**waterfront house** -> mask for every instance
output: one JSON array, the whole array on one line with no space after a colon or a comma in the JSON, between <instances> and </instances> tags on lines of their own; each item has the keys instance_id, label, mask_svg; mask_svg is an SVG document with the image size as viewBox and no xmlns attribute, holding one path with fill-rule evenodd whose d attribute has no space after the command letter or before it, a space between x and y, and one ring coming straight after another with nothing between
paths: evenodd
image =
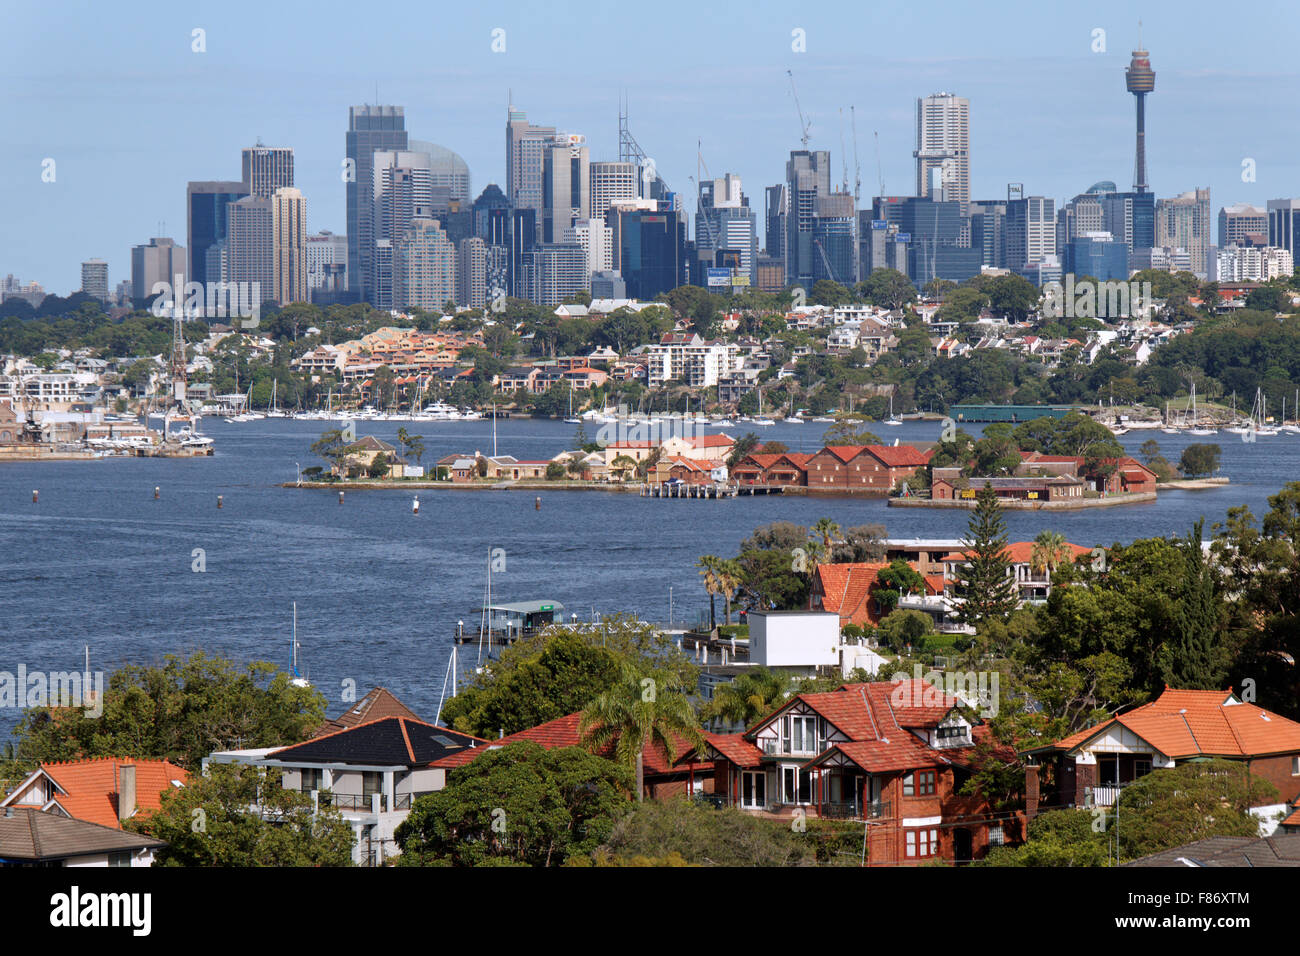
<instances>
[{"instance_id":1,"label":"waterfront house","mask_svg":"<svg viewBox=\"0 0 1300 956\"><path fill-rule=\"evenodd\" d=\"M446 772L435 763L448 755L485 745L481 739L396 713L325 734L292 746L215 752L204 759L204 766L214 763L241 763L279 772L283 788L311 795L314 807L332 806L351 827L356 838L352 860L359 865L378 865L398 854L392 835L418 797L444 788Z\"/></svg>"},{"instance_id":2,"label":"waterfront house","mask_svg":"<svg viewBox=\"0 0 1300 956\"><path fill-rule=\"evenodd\" d=\"M188 779L188 771L166 760L104 757L63 762L43 763L0 802L0 808L26 808L120 829L122 821L160 809L162 794L170 789L183 787Z\"/></svg>"},{"instance_id":3,"label":"waterfront house","mask_svg":"<svg viewBox=\"0 0 1300 956\"><path fill-rule=\"evenodd\" d=\"M483 459L487 462L487 472L486 477L494 479L507 479L511 480L528 479L545 479L550 460L521 460L509 455L502 455Z\"/></svg>"},{"instance_id":4,"label":"waterfront house","mask_svg":"<svg viewBox=\"0 0 1300 956\"><path fill-rule=\"evenodd\" d=\"M742 734L708 734L707 756L714 761L714 790L728 804L753 813L789 818L794 814L861 821L866 825L868 865L914 864L935 860L961 863L982 857L990 847L1020 841L1023 833L1023 814L995 810L984 796L958 793L971 775L976 745L991 742L985 724L964 714L957 697L925 681L910 679L843 685L834 692L795 695Z\"/></svg>"},{"instance_id":5,"label":"waterfront house","mask_svg":"<svg viewBox=\"0 0 1300 956\"><path fill-rule=\"evenodd\" d=\"M695 459L675 455L661 457L654 466L651 482L659 484L671 481L691 485L710 485L720 482L725 482L727 478L727 467L724 461Z\"/></svg>"},{"instance_id":6,"label":"waterfront house","mask_svg":"<svg viewBox=\"0 0 1300 956\"><path fill-rule=\"evenodd\" d=\"M1021 452L1022 463L1015 469L1018 476L1035 476L1049 475L1079 478L1096 491L1109 494L1155 492L1157 476L1153 470L1130 456L1103 458L1091 463L1081 456L1047 455L1036 452Z\"/></svg>"},{"instance_id":7,"label":"waterfront house","mask_svg":"<svg viewBox=\"0 0 1300 956\"><path fill-rule=\"evenodd\" d=\"M1041 502L1083 500L1086 483L1077 477L1063 476L1017 477L963 477L960 468L935 468L932 473L931 486L931 500L962 500L974 502L980 489L989 484L1000 502L1018 501Z\"/></svg>"},{"instance_id":8,"label":"waterfront house","mask_svg":"<svg viewBox=\"0 0 1300 956\"><path fill-rule=\"evenodd\" d=\"M1018 599L1023 603L1043 603L1050 597L1052 568L1035 556L1035 542L1021 541L1009 543L1002 553L1010 565L1008 573L1014 580ZM959 592L961 587L961 569L969 560L968 554L959 550L943 556L940 561L943 567L944 591L951 594ZM1066 542L1067 555L1064 563L1070 563L1093 554L1093 549Z\"/></svg>"},{"instance_id":9,"label":"waterfront house","mask_svg":"<svg viewBox=\"0 0 1300 956\"><path fill-rule=\"evenodd\" d=\"M920 450L910 445L887 446L879 445L826 446L811 456L806 463L806 483L810 491L830 493L860 493L886 495L899 480L906 479L929 462L932 452Z\"/></svg>"},{"instance_id":10,"label":"waterfront house","mask_svg":"<svg viewBox=\"0 0 1300 956\"><path fill-rule=\"evenodd\" d=\"M744 486L802 486L807 484L807 463L812 454L790 452L775 454L757 452L747 456L738 463L732 474L738 484Z\"/></svg>"},{"instance_id":11,"label":"waterfront house","mask_svg":"<svg viewBox=\"0 0 1300 956\"><path fill-rule=\"evenodd\" d=\"M341 470L346 474L366 471L372 466L376 458L382 453L390 462L397 452L394 446L375 437L367 435L361 438L346 447L344 462Z\"/></svg>"},{"instance_id":12,"label":"waterfront house","mask_svg":"<svg viewBox=\"0 0 1300 956\"><path fill-rule=\"evenodd\" d=\"M0 814L0 866L79 867L148 867L153 864L157 851L166 846L163 841L111 827L46 812L30 807L7 807Z\"/></svg>"},{"instance_id":13,"label":"waterfront house","mask_svg":"<svg viewBox=\"0 0 1300 956\"><path fill-rule=\"evenodd\" d=\"M1280 804L1251 809L1263 819L1278 817L1300 798L1300 724L1242 700L1230 690L1187 690L1166 688L1157 699L1050 744L1026 752L1026 808L1031 819L1040 809L1112 805L1122 787L1155 770L1210 758L1222 758L1242 762L1247 770L1278 787Z\"/></svg>"}]
</instances>

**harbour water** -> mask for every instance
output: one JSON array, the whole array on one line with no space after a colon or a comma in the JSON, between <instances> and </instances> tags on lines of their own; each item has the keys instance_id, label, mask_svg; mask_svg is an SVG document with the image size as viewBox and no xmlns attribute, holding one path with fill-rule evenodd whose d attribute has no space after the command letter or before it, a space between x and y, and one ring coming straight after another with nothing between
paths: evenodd
<instances>
[{"instance_id":1,"label":"harbour water","mask_svg":"<svg viewBox=\"0 0 1300 956\"><path fill-rule=\"evenodd\" d=\"M883 523L892 537L961 537L967 512L888 508L882 499L764 496L717 499L651 499L618 492L420 490L420 515L412 516L412 491L349 491L341 507L336 492L283 489L301 467L321 464L307 449L329 423L273 419L235 425L208 418L202 429L217 441L214 458L126 460L0 464L0 585L4 593L2 672L80 669L89 644L92 670L110 671L123 663L149 663L199 649L241 660L289 662L292 604L297 601L301 664L337 714L344 680L353 679L359 692L384 684L429 720L436 710L457 620L476 629L490 548L504 548L506 567L492 574L495 600L555 599L580 618L623 611L667 623L691 621L708 609L696 562L701 553L731 556L754 527L781 519L809 525L825 515L843 526ZM1008 512L1006 519L1013 540L1031 538L1046 526L1087 547L1186 532L1198 517L1221 522L1228 508L1245 503L1261 518L1269 496L1300 475L1300 435L1199 438L1132 430L1120 440L1132 454L1150 437L1174 463L1190 442L1218 442L1230 485L1209 490L1161 492L1156 503L1064 513ZM360 422L356 431L394 442L399 425L424 437L426 464L452 452L492 452L492 422ZM572 444L575 427L556 421L515 419L497 423L499 452L526 459L549 458ZM824 423L752 427L761 437L809 452L821 447ZM875 428L887 442L938 439L937 421ZM0 741L6 738L19 714L0 709ZM734 437L752 429L743 423L725 430Z\"/></svg>"}]
</instances>

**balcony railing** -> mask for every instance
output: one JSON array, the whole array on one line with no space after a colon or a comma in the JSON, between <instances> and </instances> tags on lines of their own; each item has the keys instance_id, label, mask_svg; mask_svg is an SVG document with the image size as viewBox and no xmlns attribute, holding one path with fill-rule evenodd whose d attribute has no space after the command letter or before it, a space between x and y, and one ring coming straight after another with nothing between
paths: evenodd
<instances>
[{"instance_id":1,"label":"balcony railing","mask_svg":"<svg viewBox=\"0 0 1300 956\"><path fill-rule=\"evenodd\" d=\"M328 793L321 793L319 803L323 806L329 806L341 811L354 811L373 812L374 798L378 797L378 808L381 813L388 809L385 794L365 795Z\"/></svg>"},{"instance_id":2,"label":"balcony railing","mask_svg":"<svg viewBox=\"0 0 1300 956\"><path fill-rule=\"evenodd\" d=\"M890 812L890 805L888 801L871 801L863 805L856 801L848 802L829 802L816 805L820 811L821 817L828 819L865 820L877 819L888 816Z\"/></svg>"}]
</instances>

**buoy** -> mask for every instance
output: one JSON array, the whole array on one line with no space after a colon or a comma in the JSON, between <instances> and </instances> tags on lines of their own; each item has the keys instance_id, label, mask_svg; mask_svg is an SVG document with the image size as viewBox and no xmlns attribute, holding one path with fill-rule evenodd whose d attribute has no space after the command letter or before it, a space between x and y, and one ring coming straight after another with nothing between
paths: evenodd
<instances>
[{"instance_id":1,"label":"buoy","mask_svg":"<svg viewBox=\"0 0 1300 956\"><path fill-rule=\"evenodd\" d=\"M338 502L340 506L344 504L344 492L340 490L339 495Z\"/></svg>"},{"instance_id":2,"label":"buoy","mask_svg":"<svg viewBox=\"0 0 1300 956\"><path fill-rule=\"evenodd\" d=\"M417 495L413 500L412 505L412 512L415 516L419 514L420 503Z\"/></svg>"},{"instance_id":3,"label":"buoy","mask_svg":"<svg viewBox=\"0 0 1300 956\"><path fill-rule=\"evenodd\" d=\"M223 496L218 495L217 500L217 508L220 509L223 507Z\"/></svg>"},{"instance_id":4,"label":"buoy","mask_svg":"<svg viewBox=\"0 0 1300 956\"><path fill-rule=\"evenodd\" d=\"M536 497L535 502L535 510L540 511L541 505L541 501L540 497Z\"/></svg>"},{"instance_id":5,"label":"buoy","mask_svg":"<svg viewBox=\"0 0 1300 956\"><path fill-rule=\"evenodd\" d=\"M154 490L154 499L157 500L160 498L160 489L157 485Z\"/></svg>"},{"instance_id":6,"label":"buoy","mask_svg":"<svg viewBox=\"0 0 1300 956\"><path fill-rule=\"evenodd\" d=\"M38 503L39 491L34 489L32 493L32 497L33 503Z\"/></svg>"}]
</instances>

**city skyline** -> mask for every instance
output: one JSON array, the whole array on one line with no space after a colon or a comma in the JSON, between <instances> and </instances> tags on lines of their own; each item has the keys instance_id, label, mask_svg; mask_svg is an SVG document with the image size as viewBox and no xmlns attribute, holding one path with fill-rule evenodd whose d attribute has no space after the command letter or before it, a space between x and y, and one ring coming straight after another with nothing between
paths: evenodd
<instances>
[{"instance_id":1,"label":"city skyline","mask_svg":"<svg viewBox=\"0 0 1300 956\"><path fill-rule=\"evenodd\" d=\"M754 198L782 176L790 150L799 148L800 126L785 70L794 70L803 112L811 123L809 149L829 151L833 187L861 175L863 199L878 194L911 194L916 99L946 90L971 101L972 200L999 198L1013 181L1060 204L1103 178L1129 189L1133 163L1133 112L1121 75L1139 41L1136 16L1114 3L1080 17L1042 16L1035 27L1008 16L996 23L957 10L941 29L911 30L917 22L899 12L874 25L873 46L894 54L880 59L853 49L827 13L782 12L729 22L722 12L703 14L702 30L671 34L675 55L656 58L655 27L635 51L599 47L560 71L538 47L555 29L527 12L500 15L506 52L491 53L493 15L451 17L443 31L450 41L438 67L399 65L408 38L400 37L391 63L375 69L380 103L404 106L408 132L464 156L477 194L491 182L506 188L501 133L509 93L531 122L586 136L592 162L617 160L617 97L628 91L631 129L692 214L697 139L712 176L736 173ZM38 37L52 19L66 27L72 47L119 37L115 23L97 12L71 19L65 10L9 13L8 71L0 81L14 104L17 136L0 157L6 208L25 229L6 231L0 250L0 270L63 295L78 288L81 261L106 259L112 286L130 275L130 250L159 234L185 245L185 183L236 178L241 150L256 142L294 149L296 184L307 200L307 232L347 233L341 166L348 108L375 96L364 80L320 73L320 60L293 53L269 70L260 60L264 40L236 31L232 17L214 15L204 30L204 53L191 52L192 17L159 10L148 39L159 77L178 81L168 95L141 88L141 73L113 62L88 98L74 69L51 79ZM1286 127L1266 111L1264 89L1285 79L1225 68L1204 37L1181 21L1147 19L1140 39L1161 79L1147 104L1147 180L1161 199L1209 185L1215 208L1240 202L1255 204L1300 193L1300 167ZM743 42L704 69L678 70L700 38L725 24ZM129 91L146 107L127 125L102 106ZM620 16L612 12L581 29L617 48ZM346 41L368 51L380 36L362 31ZM1251 61L1267 62L1272 34L1261 37ZM55 182L40 181L46 158L56 160ZM857 116L857 173L847 107ZM1256 161L1256 181L1241 181L1245 159ZM1095 29L1105 29L1105 52L1094 53ZM283 83L286 67L302 79L301 88ZM580 83L583 68L610 82ZM1206 128L1245 131L1207 139ZM40 101L68 106L30 113ZM1030 48L1012 41L1033 35L1041 41ZM269 26L295 14L275 10ZM144 38L124 39L126 55ZM847 8L831 8L840 16L863 17ZM68 222L81 224L69 240ZM1042 56L1018 56L1027 47Z\"/></svg>"}]
</instances>

